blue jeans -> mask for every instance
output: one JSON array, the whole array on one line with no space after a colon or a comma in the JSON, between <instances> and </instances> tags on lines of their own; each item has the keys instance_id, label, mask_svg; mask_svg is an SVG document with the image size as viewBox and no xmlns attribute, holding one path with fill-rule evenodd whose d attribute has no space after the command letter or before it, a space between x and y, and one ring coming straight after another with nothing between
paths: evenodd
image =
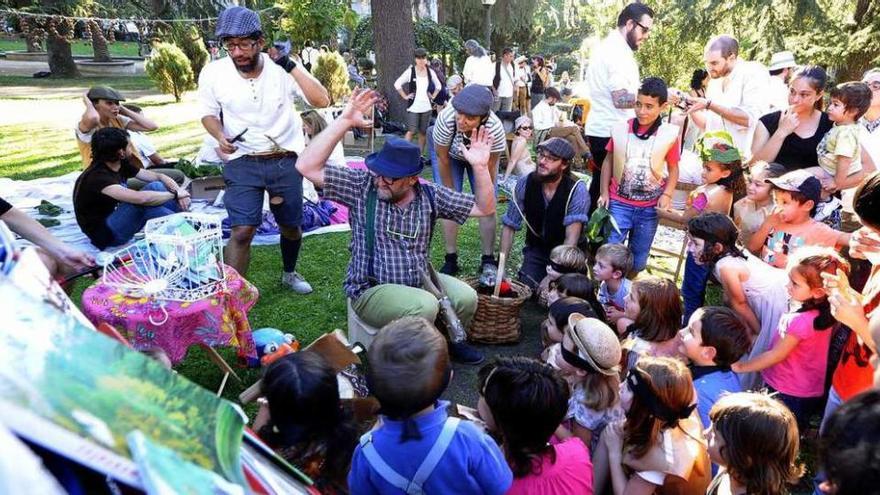
<instances>
[{"instance_id":1,"label":"blue jeans","mask_svg":"<svg viewBox=\"0 0 880 495\"><path fill-rule=\"evenodd\" d=\"M119 203L115 210L104 222L113 234L113 240L112 245L117 246L125 243L131 240L133 236L143 228L148 220L169 215L180 211L178 203L172 199L160 205L152 206L143 206L126 203ZM169 192L161 181L155 181L145 185L140 191L150 191Z\"/></svg>"},{"instance_id":2,"label":"blue jeans","mask_svg":"<svg viewBox=\"0 0 880 495\"><path fill-rule=\"evenodd\" d=\"M633 272L639 272L645 269L649 255L650 250L659 222L656 210L652 207L638 207L614 200L610 200L609 211L621 231L612 231L608 243L623 243L628 236L628 246L633 254Z\"/></svg>"},{"instance_id":3,"label":"blue jeans","mask_svg":"<svg viewBox=\"0 0 880 495\"><path fill-rule=\"evenodd\" d=\"M697 264L692 255L688 252L685 266L684 277L682 287L682 295L684 302L684 307L683 324L687 323L691 315L698 309L704 305L706 288L710 272L709 266Z\"/></svg>"}]
</instances>

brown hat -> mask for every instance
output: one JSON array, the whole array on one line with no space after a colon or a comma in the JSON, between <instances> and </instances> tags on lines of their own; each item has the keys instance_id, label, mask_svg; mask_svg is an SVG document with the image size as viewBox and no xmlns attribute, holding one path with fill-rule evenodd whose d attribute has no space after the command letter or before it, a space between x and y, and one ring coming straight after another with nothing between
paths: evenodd
<instances>
[{"instance_id":1,"label":"brown hat","mask_svg":"<svg viewBox=\"0 0 880 495\"><path fill-rule=\"evenodd\" d=\"M590 318L578 313L572 313L569 318L569 335L575 344L578 354L598 372L607 375L614 375L618 373L622 352L618 337L611 328L601 321L595 318Z\"/></svg>"}]
</instances>

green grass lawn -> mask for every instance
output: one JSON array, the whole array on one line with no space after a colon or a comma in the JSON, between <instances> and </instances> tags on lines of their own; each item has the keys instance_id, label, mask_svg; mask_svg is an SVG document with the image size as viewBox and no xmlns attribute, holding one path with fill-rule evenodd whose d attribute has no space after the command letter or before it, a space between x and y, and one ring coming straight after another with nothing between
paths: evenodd
<instances>
[{"instance_id":1,"label":"green grass lawn","mask_svg":"<svg viewBox=\"0 0 880 495\"><path fill-rule=\"evenodd\" d=\"M39 80L35 81L65 82L54 87L50 82L40 98L16 98L15 84L25 84L24 78L0 77L0 90L5 86L13 93L11 98L0 98L0 114L27 116L12 124L0 124L0 176L20 180L59 175L82 169L82 165L73 130L84 109L80 98L89 86L100 83L113 86L125 95L126 91L142 91L149 88L149 80L145 78ZM193 117L195 110L194 94L190 92L182 102L176 104L171 96L163 95L149 95L127 100L143 107L148 116L160 124L160 129L148 134L160 155L166 158L195 157L204 136L204 130L197 118ZM36 116L32 121L30 115Z\"/></svg>"},{"instance_id":2,"label":"green grass lawn","mask_svg":"<svg viewBox=\"0 0 880 495\"><path fill-rule=\"evenodd\" d=\"M66 97L64 93L54 95L38 96L29 95L25 96L15 94L15 88L29 87L34 88L48 88L59 89L77 87L86 88L97 85L110 86L120 91L138 91L153 90L155 87L152 81L144 74L130 76L106 77L83 77L74 79L66 78L35 78L27 76L7 75L0 75L0 91L4 91L3 99L57 99Z\"/></svg>"},{"instance_id":3,"label":"green grass lawn","mask_svg":"<svg viewBox=\"0 0 880 495\"><path fill-rule=\"evenodd\" d=\"M115 56L120 57L138 57L138 47L136 42L127 42L117 41L109 44L111 57ZM75 40L72 44L71 50L74 56L93 56L93 50L90 42L83 40ZM0 40L0 52L11 51L26 51L26 46L24 40Z\"/></svg>"}]
</instances>

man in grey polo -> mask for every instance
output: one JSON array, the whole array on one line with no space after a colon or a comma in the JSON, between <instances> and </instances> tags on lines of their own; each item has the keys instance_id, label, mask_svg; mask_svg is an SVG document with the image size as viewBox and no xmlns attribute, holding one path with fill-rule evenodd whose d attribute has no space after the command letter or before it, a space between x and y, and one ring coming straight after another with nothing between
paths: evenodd
<instances>
[{"instance_id":1,"label":"man in grey polo","mask_svg":"<svg viewBox=\"0 0 880 495\"><path fill-rule=\"evenodd\" d=\"M258 15L248 8L233 6L220 13L215 33L229 56L209 63L200 74L198 91L202 114L202 124L211 136L217 140L221 152L231 155L223 170L226 187L224 198L232 229L225 253L226 262L244 275L248 269L251 242L262 219L264 191L269 192L270 206L281 231L280 243L283 266L282 284L303 295L313 289L295 270L302 237L302 178L295 166L297 157L305 147L302 122L294 107L294 95L301 94L312 106L323 107L329 105L328 93L314 77L286 56L275 62L262 51L264 40Z\"/></svg>"}]
</instances>

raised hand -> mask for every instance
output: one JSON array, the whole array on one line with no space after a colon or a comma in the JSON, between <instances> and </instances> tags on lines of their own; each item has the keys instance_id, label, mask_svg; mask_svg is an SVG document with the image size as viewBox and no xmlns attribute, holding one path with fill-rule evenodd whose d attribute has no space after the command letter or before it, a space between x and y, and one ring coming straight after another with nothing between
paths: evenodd
<instances>
[{"instance_id":1,"label":"raised hand","mask_svg":"<svg viewBox=\"0 0 880 495\"><path fill-rule=\"evenodd\" d=\"M800 124L799 116L790 108L788 108L781 114L778 126L778 129L788 135L792 134Z\"/></svg>"},{"instance_id":2,"label":"raised hand","mask_svg":"<svg viewBox=\"0 0 880 495\"><path fill-rule=\"evenodd\" d=\"M379 99L379 95L376 91L368 89L355 88L347 104L344 108L341 117L348 123L350 127L370 127L373 125L372 112L373 107Z\"/></svg>"},{"instance_id":3,"label":"raised hand","mask_svg":"<svg viewBox=\"0 0 880 495\"><path fill-rule=\"evenodd\" d=\"M462 143L459 150L468 163L475 167L483 168L488 166L491 150L491 136L483 125L471 132L471 144L468 148Z\"/></svg>"},{"instance_id":4,"label":"raised hand","mask_svg":"<svg viewBox=\"0 0 880 495\"><path fill-rule=\"evenodd\" d=\"M855 258L862 259L875 258L880 251L880 236L869 227L862 227L851 234L849 245L850 251L850 255Z\"/></svg>"}]
</instances>

